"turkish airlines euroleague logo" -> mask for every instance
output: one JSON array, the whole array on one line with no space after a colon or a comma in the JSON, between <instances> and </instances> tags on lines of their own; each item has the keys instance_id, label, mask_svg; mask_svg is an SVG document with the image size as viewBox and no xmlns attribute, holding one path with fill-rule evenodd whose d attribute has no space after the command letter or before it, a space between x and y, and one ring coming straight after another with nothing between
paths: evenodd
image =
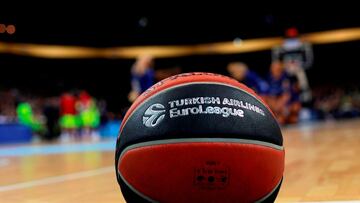
<instances>
[{"instance_id":1,"label":"turkish airlines euroleague logo","mask_svg":"<svg viewBox=\"0 0 360 203\"><path fill-rule=\"evenodd\" d=\"M157 125L164 119L166 110L165 111L165 107L161 104L157 103L152 105L145 111L143 118L143 124L147 127L154 127Z\"/></svg>"},{"instance_id":2,"label":"turkish airlines euroleague logo","mask_svg":"<svg viewBox=\"0 0 360 203\"><path fill-rule=\"evenodd\" d=\"M181 117L194 116L220 116L223 118L237 117L236 118L240 119L245 117L245 112L252 112L257 114L261 116L265 116L265 112L263 108L247 101L239 100L231 98L223 98L215 96L210 96L206 97L196 97L184 98L168 101L167 103L169 111L168 112L168 119L176 119ZM146 127L154 127L164 120L166 113L166 109L164 105L159 103L155 103L148 107L144 113L142 121Z\"/></svg>"}]
</instances>

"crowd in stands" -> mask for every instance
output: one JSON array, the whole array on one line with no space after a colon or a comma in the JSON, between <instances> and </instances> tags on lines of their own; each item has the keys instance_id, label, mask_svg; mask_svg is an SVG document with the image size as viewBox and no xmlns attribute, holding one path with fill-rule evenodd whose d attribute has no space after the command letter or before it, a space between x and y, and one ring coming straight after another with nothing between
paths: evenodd
<instances>
[{"instance_id":1,"label":"crowd in stands","mask_svg":"<svg viewBox=\"0 0 360 203\"><path fill-rule=\"evenodd\" d=\"M348 87L342 88L338 86L334 85L322 85L324 86L314 88L312 92L313 94L314 102L313 108L315 112L316 119L325 119L329 120L333 119L350 118L360 117L360 88L355 85Z\"/></svg>"}]
</instances>

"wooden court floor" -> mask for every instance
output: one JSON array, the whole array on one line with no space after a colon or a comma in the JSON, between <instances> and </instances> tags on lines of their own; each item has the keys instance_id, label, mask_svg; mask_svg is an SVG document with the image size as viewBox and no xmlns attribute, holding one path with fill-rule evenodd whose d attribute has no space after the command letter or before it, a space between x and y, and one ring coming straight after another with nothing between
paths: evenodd
<instances>
[{"instance_id":1,"label":"wooden court floor","mask_svg":"<svg viewBox=\"0 0 360 203\"><path fill-rule=\"evenodd\" d=\"M97 151L90 151L85 148L83 151L72 151L74 145L65 146L69 151L57 151L51 148L50 153L44 153L37 149L28 152L16 154L16 146L0 146L0 202L25 202L30 203L41 202L85 202L89 203L102 202L124 202L115 178L114 167L114 153L108 148L101 148ZM360 120L321 123L303 126L291 127L283 129L286 151L286 166L283 184L277 202L306 202L329 201L353 201L360 200Z\"/></svg>"}]
</instances>

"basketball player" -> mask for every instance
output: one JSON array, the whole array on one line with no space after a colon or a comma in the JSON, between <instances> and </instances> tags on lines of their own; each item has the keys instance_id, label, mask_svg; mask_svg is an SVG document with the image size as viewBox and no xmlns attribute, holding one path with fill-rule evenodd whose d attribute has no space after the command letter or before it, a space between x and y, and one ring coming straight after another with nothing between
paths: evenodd
<instances>
[{"instance_id":1,"label":"basketball player","mask_svg":"<svg viewBox=\"0 0 360 203\"><path fill-rule=\"evenodd\" d=\"M17 107L16 110L19 123L29 127L32 131L33 132L40 134L43 134L45 131L44 123L36 116L30 103L28 102L20 102Z\"/></svg>"},{"instance_id":2,"label":"basketball player","mask_svg":"<svg viewBox=\"0 0 360 203\"><path fill-rule=\"evenodd\" d=\"M75 106L76 104L76 100L75 96L70 93L64 93L60 98L60 120L61 134L60 138L62 142L67 142L75 139L78 135L77 131L80 126L79 121L79 119L77 115L77 111Z\"/></svg>"},{"instance_id":3,"label":"basketball player","mask_svg":"<svg viewBox=\"0 0 360 203\"><path fill-rule=\"evenodd\" d=\"M227 69L228 73L229 71L230 76L242 83L243 83L252 89L261 96L263 96L267 93L268 89L268 84L259 76L254 72L250 70L246 64L241 62L235 62L228 64Z\"/></svg>"},{"instance_id":4,"label":"basketball player","mask_svg":"<svg viewBox=\"0 0 360 203\"><path fill-rule=\"evenodd\" d=\"M100 123L100 114L95 99L90 96L86 91L81 91L77 102L76 105L77 111L79 112L79 116L81 121L82 129L81 135L83 139L90 139L93 141L97 141L100 139L100 135L98 134L97 129Z\"/></svg>"},{"instance_id":5,"label":"basketball player","mask_svg":"<svg viewBox=\"0 0 360 203\"><path fill-rule=\"evenodd\" d=\"M299 112L301 108L301 104L299 98L299 91L298 82L296 77L292 77L287 74L284 69L283 63L280 61L273 61L270 68L270 73L268 79L269 88L268 95L266 99L268 104L275 114L280 124L290 124L298 122L298 118Z\"/></svg>"},{"instance_id":6,"label":"basketball player","mask_svg":"<svg viewBox=\"0 0 360 203\"><path fill-rule=\"evenodd\" d=\"M154 80L155 74L153 69L154 61L151 55L143 55L139 57L138 58L135 63L132 67L131 72L131 90L128 96L129 101L132 102L142 93L154 84Z\"/></svg>"}]
</instances>

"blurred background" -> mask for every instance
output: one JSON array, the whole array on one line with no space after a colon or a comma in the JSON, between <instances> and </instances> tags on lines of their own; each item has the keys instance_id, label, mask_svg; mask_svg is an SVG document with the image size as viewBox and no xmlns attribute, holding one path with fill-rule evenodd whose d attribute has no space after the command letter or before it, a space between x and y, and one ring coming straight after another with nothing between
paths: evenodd
<instances>
[{"instance_id":1,"label":"blurred background","mask_svg":"<svg viewBox=\"0 0 360 203\"><path fill-rule=\"evenodd\" d=\"M135 1L133 7L120 1L112 4L104 2L82 2L66 4L55 1L38 3L30 2L0 2L0 202L125 202L119 190L114 171L114 159L115 141L124 115L134 100L150 86L171 75L189 72L212 72L229 76L250 87L266 101L281 125L286 153L284 180L277 202L360 200L359 154L360 150L360 83L358 71L360 67L360 14L358 7L345 2L312 2L300 1L284 2L277 5L273 2L259 2L251 7L244 2L217 4L205 3L182 5L176 2L157 4L153 1L147 3Z\"/></svg>"},{"instance_id":2,"label":"blurred background","mask_svg":"<svg viewBox=\"0 0 360 203\"><path fill-rule=\"evenodd\" d=\"M156 82L174 74L197 71L220 73L236 79L252 88L266 100L275 113L280 123L285 126L327 120L336 120L360 117L360 89L357 71L360 66L360 20L358 12L335 13L329 10L311 13L300 9L283 12L260 11L252 12L229 12L222 14L211 11L192 12L169 10L158 12L145 12L134 9L131 13L126 7L96 11L84 10L80 13L76 10L33 10L25 12L10 8L4 13L0 13L0 144L49 141L70 142L80 140L97 141L103 139L116 137L122 119L127 109L139 94Z\"/></svg>"}]
</instances>

